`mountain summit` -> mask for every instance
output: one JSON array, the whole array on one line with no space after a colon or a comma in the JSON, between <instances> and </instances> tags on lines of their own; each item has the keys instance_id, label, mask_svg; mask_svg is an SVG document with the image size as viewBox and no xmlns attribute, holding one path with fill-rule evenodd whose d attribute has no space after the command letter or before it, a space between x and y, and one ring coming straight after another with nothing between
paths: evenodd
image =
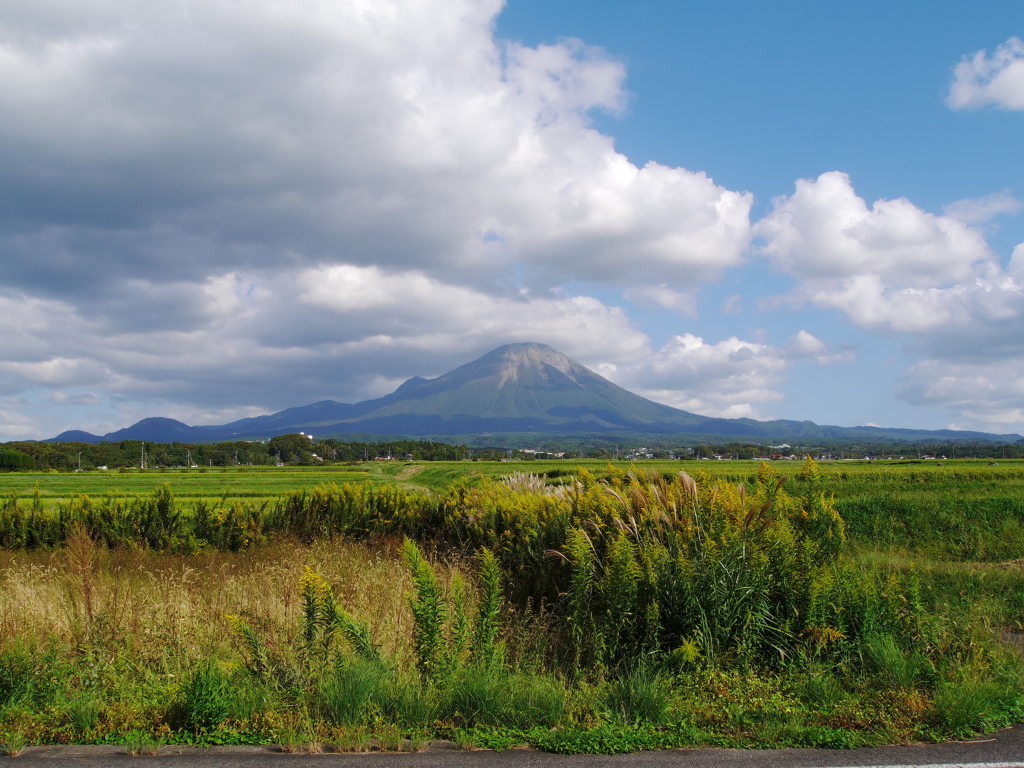
<instances>
[{"instance_id":1,"label":"mountain summit","mask_svg":"<svg viewBox=\"0 0 1024 768\"><path fill-rule=\"evenodd\" d=\"M647 400L616 385L548 345L536 343L508 344L435 379L411 378L392 393L381 398L350 404L327 400L265 416L244 419L224 425L192 427L170 419L151 418L100 438L77 430L65 433L51 440L91 442L130 439L189 442L243 440L301 431L317 435L350 434L464 437L498 433L585 434L676 434L736 440L770 440L790 438L904 440L973 439L1015 441L1021 436L953 431L900 430L869 427L850 428L821 426L808 421L757 421L750 419L724 419L701 416Z\"/></svg>"},{"instance_id":2,"label":"mountain summit","mask_svg":"<svg viewBox=\"0 0 1024 768\"><path fill-rule=\"evenodd\" d=\"M410 379L391 395L376 401L381 405L360 421L397 417L443 422L450 428L456 422L470 432L491 431L587 431L630 428L655 429L666 419L676 421L686 413L654 403L621 388L547 345L535 343L520 343L503 346L474 361L432 380Z\"/></svg>"}]
</instances>

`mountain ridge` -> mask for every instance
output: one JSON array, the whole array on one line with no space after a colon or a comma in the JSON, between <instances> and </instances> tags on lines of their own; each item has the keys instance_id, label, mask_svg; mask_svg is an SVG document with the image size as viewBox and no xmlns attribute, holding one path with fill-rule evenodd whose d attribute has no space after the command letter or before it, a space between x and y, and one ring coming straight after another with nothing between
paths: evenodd
<instances>
[{"instance_id":1,"label":"mountain ridge","mask_svg":"<svg viewBox=\"0 0 1024 768\"><path fill-rule=\"evenodd\" d=\"M151 417L100 437L75 429L47 441L97 442L132 439L156 442L205 442L269 438L274 435L300 431L320 435L356 433L437 437L495 433L526 433L560 435L590 434L701 435L756 441L813 438L830 440L877 439L967 439L1013 442L1024 438L1020 436L949 430L918 430L901 428L821 426L811 421L730 419L702 416L648 400L617 385L547 345L529 342L505 345L434 379L411 377L390 394L353 404L324 400L262 416L244 418L224 425L190 426L174 419Z\"/></svg>"}]
</instances>

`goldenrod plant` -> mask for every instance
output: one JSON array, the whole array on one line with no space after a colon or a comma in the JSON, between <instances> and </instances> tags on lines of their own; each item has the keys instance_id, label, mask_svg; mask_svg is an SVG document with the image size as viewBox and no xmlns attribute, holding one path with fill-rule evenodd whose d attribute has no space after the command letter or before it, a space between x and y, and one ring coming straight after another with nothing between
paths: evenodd
<instances>
[{"instance_id":1,"label":"goldenrod plant","mask_svg":"<svg viewBox=\"0 0 1024 768\"><path fill-rule=\"evenodd\" d=\"M917 536L843 496L837 467L809 460L800 468L766 464L733 469L726 479L705 471L627 468L458 482L437 493L350 484L287 492L277 499L180 499L162 486L151 496L74 497L49 506L42 495L0 502L0 507L0 674L0 743L97 742L128 744L260 742L304 750L404 748L438 736L483 746L533 745L557 751L606 751L699 744L842 746L962 736L1024 717L1024 666L1015 651L1024 619L1024 547L1011 549L1024 511L976 500L976 519L933 518L962 536L940 545L927 531ZM901 469L876 497L909 521L921 521L924 508L895 504L891 486L919 482ZM1011 560L997 563L963 561L970 548L992 550L997 527ZM881 531L884 546L870 548L869 530Z\"/></svg>"}]
</instances>

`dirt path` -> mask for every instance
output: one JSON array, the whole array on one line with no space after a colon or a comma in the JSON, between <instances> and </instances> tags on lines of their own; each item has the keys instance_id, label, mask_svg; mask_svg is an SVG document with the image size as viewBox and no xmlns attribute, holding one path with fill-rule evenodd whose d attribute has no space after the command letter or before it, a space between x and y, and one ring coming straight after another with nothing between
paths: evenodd
<instances>
[{"instance_id":1,"label":"dirt path","mask_svg":"<svg viewBox=\"0 0 1024 768\"><path fill-rule=\"evenodd\" d=\"M401 480L408 480L426 469L426 465L414 465L401 469L395 476L396 479Z\"/></svg>"}]
</instances>

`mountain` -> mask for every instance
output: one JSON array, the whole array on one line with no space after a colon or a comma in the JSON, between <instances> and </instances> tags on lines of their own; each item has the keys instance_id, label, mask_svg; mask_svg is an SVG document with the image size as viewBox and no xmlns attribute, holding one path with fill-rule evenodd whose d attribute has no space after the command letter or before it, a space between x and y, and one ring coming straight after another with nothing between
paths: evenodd
<instances>
[{"instance_id":1,"label":"mountain","mask_svg":"<svg viewBox=\"0 0 1024 768\"><path fill-rule=\"evenodd\" d=\"M616 385L549 346L536 343L508 344L435 379L411 378L390 395L350 405L329 400L218 426L190 426L171 419L149 417L128 428L99 437L78 431L66 432L51 441L99 442L103 440L141 439L157 442L198 442L254 439L301 431L318 435L363 433L372 435L461 436L501 433L535 433L548 435L617 434L685 435L744 440L820 439L825 440L997 440L1010 443L1022 436L946 430L933 431L856 427L821 426L809 421L724 419L701 416L647 400Z\"/></svg>"},{"instance_id":2,"label":"mountain","mask_svg":"<svg viewBox=\"0 0 1024 768\"><path fill-rule=\"evenodd\" d=\"M205 427L192 427L177 420L160 417L151 417L142 420L133 425L99 437L80 430L71 430L64 432L46 442L74 442L97 443L104 441L143 440L154 442L192 442L205 439L197 436L198 431L206 429Z\"/></svg>"}]
</instances>

